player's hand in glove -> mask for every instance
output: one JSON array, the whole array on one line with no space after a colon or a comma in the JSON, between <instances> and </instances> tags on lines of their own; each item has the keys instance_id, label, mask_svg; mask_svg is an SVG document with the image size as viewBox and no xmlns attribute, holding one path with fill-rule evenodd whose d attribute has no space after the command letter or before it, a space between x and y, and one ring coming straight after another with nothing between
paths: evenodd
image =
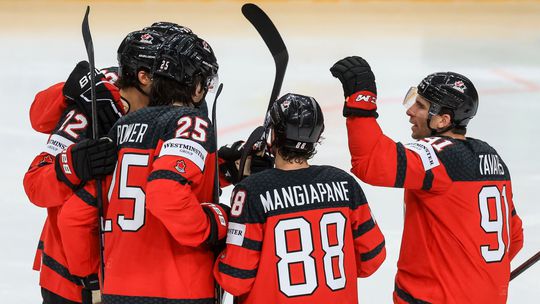
<instances>
[{"instance_id":1,"label":"player's hand in glove","mask_svg":"<svg viewBox=\"0 0 540 304\"><path fill-rule=\"evenodd\" d=\"M231 145L226 145L221 147L218 151L218 155L220 159L220 163L219 168L220 172L229 183L234 184L238 183L238 177L239 163L243 149L244 145L244 141L240 140L235 142Z\"/></svg>"},{"instance_id":2,"label":"player's hand in glove","mask_svg":"<svg viewBox=\"0 0 540 304\"><path fill-rule=\"evenodd\" d=\"M201 205L204 211L208 217L210 221L210 233L206 241L207 244L211 246L217 246L225 240L227 233L228 220L230 212L230 207L224 204L218 203L219 204L209 203L202 203Z\"/></svg>"},{"instance_id":3,"label":"player's hand in glove","mask_svg":"<svg viewBox=\"0 0 540 304\"><path fill-rule=\"evenodd\" d=\"M87 181L99 177L104 176L113 172L117 161L117 148L115 143L110 138L105 137L98 139L86 139L76 144L72 145L56 156L55 163L56 175L58 179L74 189L78 187Z\"/></svg>"},{"instance_id":4,"label":"player's hand in glove","mask_svg":"<svg viewBox=\"0 0 540 304\"><path fill-rule=\"evenodd\" d=\"M106 76L98 71L96 71L96 101L99 131L99 135L107 134L116 121L120 118L125 111L122 105L118 88L113 84L107 80ZM90 67L88 61L80 61L69 76L64 85L63 93L66 98L76 103L79 108L85 113L87 117L91 117L91 97L90 72Z\"/></svg>"},{"instance_id":5,"label":"player's hand in glove","mask_svg":"<svg viewBox=\"0 0 540 304\"><path fill-rule=\"evenodd\" d=\"M346 100L344 105L343 114L345 116L374 117L378 117L376 101L377 97L377 90L375 81L375 77L368 63L363 58L356 56L352 56L339 60L329 69L333 76L339 79L342 84L344 93Z\"/></svg>"},{"instance_id":6,"label":"player's hand in glove","mask_svg":"<svg viewBox=\"0 0 540 304\"><path fill-rule=\"evenodd\" d=\"M253 174L269 169L273 168L274 166L274 158L267 152L259 152L254 155L251 156L250 173Z\"/></svg>"}]
</instances>

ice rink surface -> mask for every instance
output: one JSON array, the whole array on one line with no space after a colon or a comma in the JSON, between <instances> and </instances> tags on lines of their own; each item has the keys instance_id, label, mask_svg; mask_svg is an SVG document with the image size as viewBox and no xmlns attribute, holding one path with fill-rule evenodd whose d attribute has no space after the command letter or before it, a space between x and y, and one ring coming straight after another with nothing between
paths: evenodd
<instances>
[{"instance_id":1,"label":"ice rink surface","mask_svg":"<svg viewBox=\"0 0 540 304\"><path fill-rule=\"evenodd\" d=\"M470 3L437 1L373 2L325 1L290 2L282 1L264 1L259 3L274 20L289 49L290 62L281 93L292 92L313 96L324 106L326 125L323 143L312 163L333 165L348 170L350 166L344 122L341 112L342 88L327 70L335 61L349 55L360 55L369 61L377 77L379 96L379 122L386 133L397 141L410 142L410 126L400 103L408 88L416 84L430 72L454 70L470 77L479 91L480 106L477 116L469 125L468 136L484 139L497 149L511 170L516 208L524 223L525 245L512 264L516 266L540 250L540 209L537 192L540 184L539 140L540 86L540 3L523 1L515 3L482 1ZM29 203L21 181L31 161L44 146L48 136L35 132L30 126L28 112L35 93L54 83L65 80L76 63L86 58L80 28L86 3L81 1L0 1L0 68L2 163L0 211L0 303L40 304L37 272L30 270L46 211ZM155 21L173 21L190 27L214 47L220 66L219 75L224 87L218 110L220 144L228 143L247 136L262 119L274 78L273 62L260 37L240 13L241 1L207 1L178 3L173 1L96 1L92 6L90 21L96 52L96 66L101 67L115 65L117 46L126 33L143 27ZM371 277L359 281L360 303L390 303L403 223L402 190L365 186L364 190L386 238L388 257L380 270ZM510 283L509 304L538 303L540 296L540 265L535 265ZM225 191L222 200L227 201L229 192Z\"/></svg>"}]
</instances>

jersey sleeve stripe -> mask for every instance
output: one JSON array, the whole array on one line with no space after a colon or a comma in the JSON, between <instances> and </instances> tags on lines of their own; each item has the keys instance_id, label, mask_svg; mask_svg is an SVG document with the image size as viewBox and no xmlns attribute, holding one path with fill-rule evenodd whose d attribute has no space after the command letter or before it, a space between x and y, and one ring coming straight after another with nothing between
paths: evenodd
<instances>
[{"instance_id":1,"label":"jersey sleeve stripe","mask_svg":"<svg viewBox=\"0 0 540 304\"><path fill-rule=\"evenodd\" d=\"M424 180L423 181L422 190L428 191L432 188L433 178L434 180L434 175L431 169L430 169L425 172Z\"/></svg>"},{"instance_id":2,"label":"jersey sleeve stripe","mask_svg":"<svg viewBox=\"0 0 540 304\"><path fill-rule=\"evenodd\" d=\"M81 282L71 274L67 268L51 257L44 253L43 254L43 264L67 280L68 280L77 285L82 286Z\"/></svg>"},{"instance_id":3,"label":"jersey sleeve stripe","mask_svg":"<svg viewBox=\"0 0 540 304\"><path fill-rule=\"evenodd\" d=\"M262 242L247 238L244 238L242 245L242 247L248 249L256 251L261 251L262 249Z\"/></svg>"},{"instance_id":4,"label":"jersey sleeve stripe","mask_svg":"<svg viewBox=\"0 0 540 304\"><path fill-rule=\"evenodd\" d=\"M93 207L97 207L97 202L96 198L87 191L85 189L81 188L82 189L78 189L75 193L77 196L78 197L87 204Z\"/></svg>"},{"instance_id":5,"label":"jersey sleeve stripe","mask_svg":"<svg viewBox=\"0 0 540 304\"><path fill-rule=\"evenodd\" d=\"M406 173L407 163L406 153L403 144L399 143L398 142L396 146L397 148L397 164L396 177L394 187L401 188L403 187L405 180Z\"/></svg>"},{"instance_id":6,"label":"jersey sleeve stripe","mask_svg":"<svg viewBox=\"0 0 540 304\"><path fill-rule=\"evenodd\" d=\"M41 239L38 243L37 249L39 250L43 250L44 248L44 243Z\"/></svg>"},{"instance_id":7,"label":"jersey sleeve stripe","mask_svg":"<svg viewBox=\"0 0 540 304\"><path fill-rule=\"evenodd\" d=\"M355 239L363 235L375 227L375 223L371 217L369 220L359 225L358 228L353 231L353 238Z\"/></svg>"},{"instance_id":8,"label":"jersey sleeve stripe","mask_svg":"<svg viewBox=\"0 0 540 304\"><path fill-rule=\"evenodd\" d=\"M154 180L161 179L166 179L176 181L181 184L184 185L190 182L186 179L186 178L179 174L171 171L165 170L157 170L153 172L152 172L148 178L149 182Z\"/></svg>"},{"instance_id":9,"label":"jersey sleeve stripe","mask_svg":"<svg viewBox=\"0 0 540 304\"><path fill-rule=\"evenodd\" d=\"M376 257L382 251L385 246L385 240L384 240L372 250L368 252L364 253L360 255L361 261L368 261Z\"/></svg>"},{"instance_id":10,"label":"jersey sleeve stripe","mask_svg":"<svg viewBox=\"0 0 540 304\"><path fill-rule=\"evenodd\" d=\"M516 216L517 214L517 213L514 207L511 212L512 217L513 216Z\"/></svg>"},{"instance_id":11,"label":"jersey sleeve stripe","mask_svg":"<svg viewBox=\"0 0 540 304\"><path fill-rule=\"evenodd\" d=\"M413 296L408 293L397 286L397 284L395 284L395 291L398 297L407 303L414 304L429 304L429 302L414 298Z\"/></svg>"},{"instance_id":12,"label":"jersey sleeve stripe","mask_svg":"<svg viewBox=\"0 0 540 304\"><path fill-rule=\"evenodd\" d=\"M256 277L257 273L257 269L249 270L242 269L231 266L222 262L219 262L218 268L221 273L228 275L235 278L242 279L251 279Z\"/></svg>"}]
</instances>

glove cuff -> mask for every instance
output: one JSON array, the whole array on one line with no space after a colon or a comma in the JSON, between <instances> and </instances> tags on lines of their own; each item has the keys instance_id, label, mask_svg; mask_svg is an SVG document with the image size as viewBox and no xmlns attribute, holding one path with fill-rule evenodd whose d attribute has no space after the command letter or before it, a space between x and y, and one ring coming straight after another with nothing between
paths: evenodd
<instances>
[{"instance_id":1,"label":"glove cuff","mask_svg":"<svg viewBox=\"0 0 540 304\"><path fill-rule=\"evenodd\" d=\"M343 116L346 117L352 116L355 117L371 117L378 118L378 114L376 110L366 110L354 108L350 108L345 104L344 108L343 109Z\"/></svg>"},{"instance_id":2,"label":"glove cuff","mask_svg":"<svg viewBox=\"0 0 540 304\"><path fill-rule=\"evenodd\" d=\"M378 117L376 99L377 101L377 96L374 92L363 90L365 91L359 91L352 94L346 99L343 110L343 116L348 117L348 116L367 117Z\"/></svg>"},{"instance_id":3,"label":"glove cuff","mask_svg":"<svg viewBox=\"0 0 540 304\"><path fill-rule=\"evenodd\" d=\"M63 182L71 188L75 189L81 185L82 181L76 174L73 163L71 150L73 146L72 144L68 149L64 150L55 157L55 168L57 179Z\"/></svg>"},{"instance_id":4,"label":"glove cuff","mask_svg":"<svg viewBox=\"0 0 540 304\"><path fill-rule=\"evenodd\" d=\"M203 210L208 217L210 222L210 233L206 241L207 245L213 246L218 244L220 240L222 240L226 237L227 233L228 211L229 207L225 205L220 204L206 203L201 203Z\"/></svg>"}]
</instances>

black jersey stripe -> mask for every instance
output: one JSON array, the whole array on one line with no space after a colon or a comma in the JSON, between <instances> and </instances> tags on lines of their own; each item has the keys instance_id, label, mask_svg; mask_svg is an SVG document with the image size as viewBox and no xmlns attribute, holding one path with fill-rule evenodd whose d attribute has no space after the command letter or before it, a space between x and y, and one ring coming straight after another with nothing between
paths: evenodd
<instances>
[{"instance_id":1,"label":"black jersey stripe","mask_svg":"<svg viewBox=\"0 0 540 304\"><path fill-rule=\"evenodd\" d=\"M148 178L148 181L151 181L159 179L166 179L176 181L183 185L184 185L190 182L184 177L178 173L166 170L159 170L152 172Z\"/></svg>"},{"instance_id":2,"label":"black jersey stripe","mask_svg":"<svg viewBox=\"0 0 540 304\"><path fill-rule=\"evenodd\" d=\"M67 268L53 258L44 253L43 254L42 258L43 264L67 280L68 280L77 285L82 286L81 281L71 274Z\"/></svg>"},{"instance_id":3,"label":"black jersey stripe","mask_svg":"<svg viewBox=\"0 0 540 304\"><path fill-rule=\"evenodd\" d=\"M242 245L242 247L248 249L256 251L261 251L262 249L262 242L247 238L244 238Z\"/></svg>"},{"instance_id":4,"label":"black jersey stripe","mask_svg":"<svg viewBox=\"0 0 540 304\"><path fill-rule=\"evenodd\" d=\"M96 198L83 188L76 190L74 194L87 204L93 207L97 207L97 202Z\"/></svg>"},{"instance_id":5,"label":"black jersey stripe","mask_svg":"<svg viewBox=\"0 0 540 304\"><path fill-rule=\"evenodd\" d=\"M513 216L517 215L517 213L514 207L511 212L512 217Z\"/></svg>"},{"instance_id":6,"label":"black jersey stripe","mask_svg":"<svg viewBox=\"0 0 540 304\"><path fill-rule=\"evenodd\" d=\"M397 165L395 182L394 187L401 188L403 187L405 179L406 174L407 162L405 148L402 143L398 143L396 144L397 150Z\"/></svg>"},{"instance_id":7,"label":"black jersey stripe","mask_svg":"<svg viewBox=\"0 0 540 304\"><path fill-rule=\"evenodd\" d=\"M395 285L395 291L398 297L404 301L411 304L429 304L429 302L414 298L414 297L402 289L398 287L397 282Z\"/></svg>"},{"instance_id":8,"label":"black jersey stripe","mask_svg":"<svg viewBox=\"0 0 540 304\"><path fill-rule=\"evenodd\" d=\"M353 238L355 238L355 239L363 235L375 227L375 223L373 219L371 217L369 220L359 225L358 228L353 231Z\"/></svg>"},{"instance_id":9,"label":"black jersey stripe","mask_svg":"<svg viewBox=\"0 0 540 304\"><path fill-rule=\"evenodd\" d=\"M43 250L44 248L44 243L41 239L38 243L37 249L39 250Z\"/></svg>"},{"instance_id":10,"label":"black jersey stripe","mask_svg":"<svg viewBox=\"0 0 540 304\"><path fill-rule=\"evenodd\" d=\"M434 175L431 169L425 172L424 180L423 181L422 190L428 191L432 188L433 178L434 180Z\"/></svg>"},{"instance_id":11,"label":"black jersey stripe","mask_svg":"<svg viewBox=\"0 0 540 304\"><path fill-rule=\"evenodd\" d=\"M385 240L384 240L372 250L368 252L364 253L360 255L361 261L368 261L374 258L384 249L385 245Z\"/></svg>"},{"instance_id":12,"label":"black jersey stripe","mask_svg":"<svg viewBox=\"0 0 540 304\"><path fill-rule=\"evenodd\" d=\"M126 304L189 304L214 304L215 299L211 298L182 299L176 299L156 297L132 296L113 295L109 294L103 294L102 297L103 303Z\"/></svg>"},{"instance_id":13,"label":"black jersey stripe","mask_svg":"<svg viewBox=\"0 0 540 304\"><path fill-rule=\"evenodd\" d=\"M222 262L219 262L218 268L221 273L234 277L234 278L245 279L255 278L257 274L257 269L249 270L242 269L231 266Z\"/></svg>"}]
</instances>

